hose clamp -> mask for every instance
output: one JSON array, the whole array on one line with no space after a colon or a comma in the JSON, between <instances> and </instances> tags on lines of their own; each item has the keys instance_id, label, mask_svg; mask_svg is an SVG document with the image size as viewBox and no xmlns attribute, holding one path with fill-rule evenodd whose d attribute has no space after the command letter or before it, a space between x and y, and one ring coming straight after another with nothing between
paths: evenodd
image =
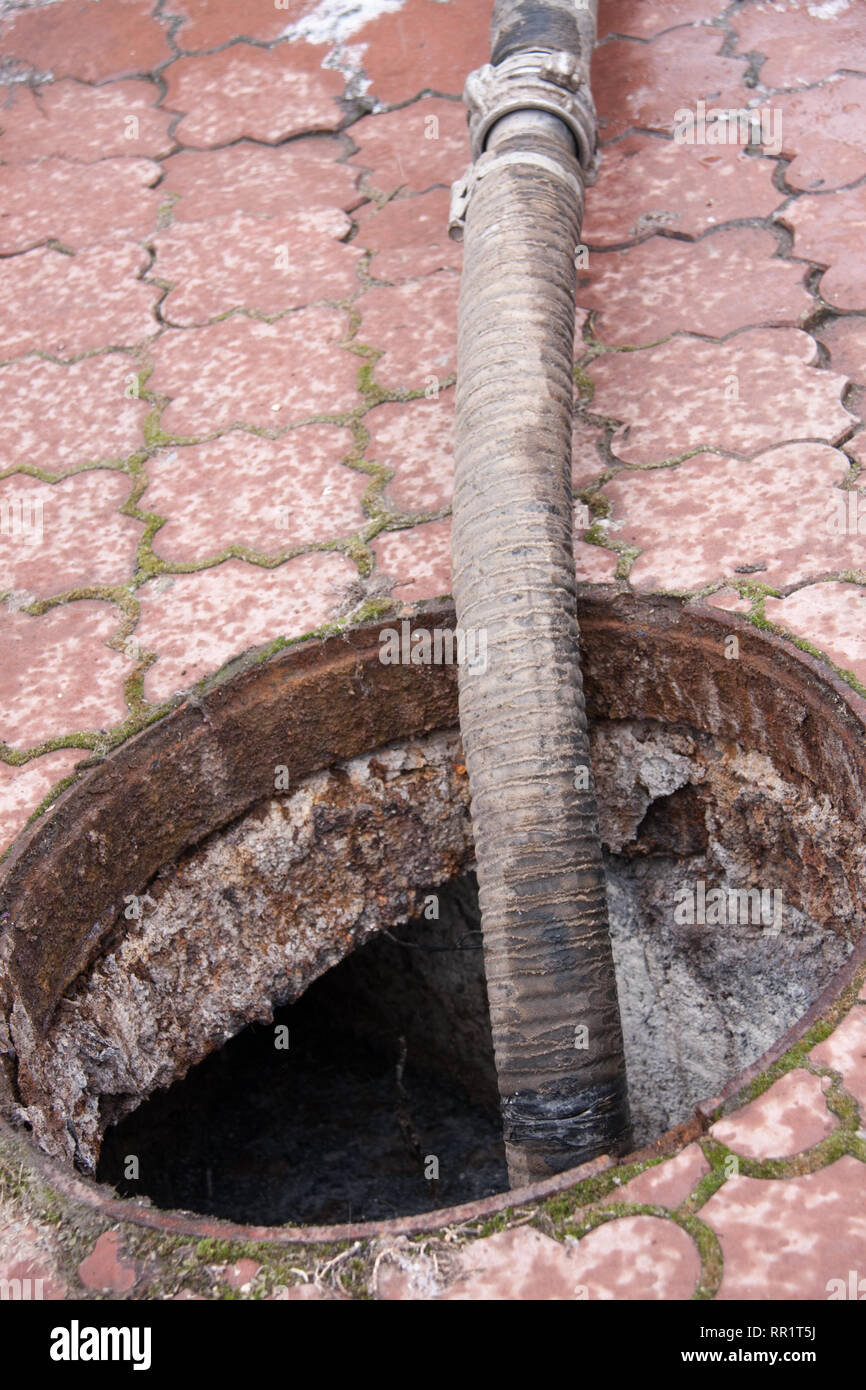
<instances>
[{"instance_id":1,"label":"hose clamp","mask_svg":"<svg viewBox=\"0 0 866 1390\"><path fill-rule=\"evenodd\" d=\"M468 113L472 160L477 160L483 152L489 131L500 118L514 111L530 109L545 111L560 118L572 132L587 182L592 182L598 165L596 112L590 90L587 62L567 52L536 49L516 53L495 66L488 64L468 74L463 97Z\"/></svg>"},{"instance_id":2,"label":"hose clamp","mask_svg":"<svg viewBox=\"0 0 866 1390\"><path fill-rule=\"evenodd\" d=\"M564 164L540 152L512 150L500 153L484 152L467 170L463 177L452 183L448 227L450 239L458 242L463 240L466 214L472 194L479 181L487 174L502 167L531 165L555 176L569 185L582 213L584 201L584 188L580 179L566 168Z\"/></svg>"},{"instance_id":3,"label":"hose clamp","mask_svg":"<svg viewBox=\"0 0 866 1390\"><path fill-rule=\"evenodd\" d=\"M455 242L463 239L466 213L473 189L483 174L502 161L554 165L542 155L485 154L487 135L498 120L514 111L541 110L559 117L573 134L585 184L594 183L599 163L596 112L590 89L586 62L567 52L537 49L517 53L495 66L487 64L468 75L463 97L467 110L473 163L462 178L452 184L448 234ZM556 165L556 172L565 177L565 168ZM578 194L582 201L584 188L578 187Z\"/></svg>"}]
</instances>

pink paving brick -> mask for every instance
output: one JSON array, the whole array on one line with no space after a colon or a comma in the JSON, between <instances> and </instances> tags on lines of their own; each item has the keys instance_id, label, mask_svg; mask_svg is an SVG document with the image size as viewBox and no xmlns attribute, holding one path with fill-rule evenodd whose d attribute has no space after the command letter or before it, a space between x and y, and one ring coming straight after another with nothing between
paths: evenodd
<instances>
[{"instance_id":1,"label":"pink paving brick","mask_svg":"<svg viewBox=\"0 0 866 1390\"><path fill-rule=\"evenodd\" d=\"M723 589L705 597L702 602L725 611L747 613L750 609L751 605L749 600L740 596L735 590Z\"/></svg>"},{"instance_id":2,"label":"pink paving brick","mask_svg":"<svg viewBox=\"0 0 866 1390\"><path fill-rule=\"evenodd\" d=\"M321 67L327 50L322 47L293 42L268 50L241 44L204 56L180 59L167 68L168 105L187 113L176 129L177 139L185 146L204 147L224 145L243 137L271 143L312 130L335 130L343 118L337 99L342 96L345 81L339 73Z\"/></svg>"},{"instance_id":3,"label":"pink paving brick","mask_svg":"<svg viewBox=\"0 0 866 1390\"><path fill-rule=\"evenodd\" d=\"M404 102L426 90L460 96L469 71L490 60L489 35L490 13L487 4L475 0L406 0L395 12L381 16L352 35L352 45L364 46L363 68L371 84L371 95L386 105ZM455 33L459 33L459 42L455 42Z\"/></svg>"},{"instance_id":4,"label":"pink paving brick","mask_svg":"<svg viewBox=\"0 0 866 1390\"><path fill-rule=\"evenodd\" d=\"M28 819L56 784L71 774L76 764L88 755L80 750L57 750L17 767L0 762L0 854L24 827Z\"/></svg>"},{"instance_id":5,"label":"pink paving brick","mask_svg":"<svg viewBox=\"0 0 866 1390\"><path fill-rule=\"evenodd\" d=\"M811 1050L811 1059L820 1066L827 1067L839 1073L846 1088L857 1099L866 1128L866 1010L854 1008L828 1038Z\"/></svg>"},{"instance_id":6,"label":"pink paving brick","mask_svg":"<svg viewBox=\"0 0 866 1390\"><path fill-rule=\"evenodd\" d=\"M295 558L276 569L266 569L235 559L199 573L177 576L167 586L160 580L147 583L138 592L143 611L134 638L141 647L158 652L159 659L146 673L144 691L148 700L159 701L185 689L245 650L280 637L297 637L333 620L358 574L352 562L342 555L318 553Z\"/></svg>"},{"instance_id":7,"label":"pink paving brick","mask_svg":"<svg viewBox=\"0 0 866 1390\"><path fill-rule=\"evenodd\" d=\"M832 320L821 325L817 335L829 351L833 369L846 375L853 382L862 387L866 387L866 319L852 317Z\"/></svg>"},{"instance_id":8,"label":"pink paving brick","mask_svg":"<svg viewBox=\"0 0 866 1390\"><path fill-rule=\"evenodd\" d=\"M172 325L189 326L203 323L241 307L270 316L303 306L313 300L342 300L359 287L354 269L363 252L360 247L341 244L352 227L346 214L334 208L269 219L240 213L202 223L179 223L153 239L157 257L151 275L173 286L162 305L163 318Z\"/></svg>"},{"instance_id":9,"label":"pink paving brick","mask_svg":"<svg viewBox=\"0 0 866 1390\"><path fill-rule=\"evenodd\" d=\"M172 56L164 26L151 16L151 0L101 0L97 6L86 0L60 0L51 7L50 23L46 21L42 8L8 10L0 23L0 44L4 53L56 77L74 77L86 82L97 82L145 73Z\"/></svg>"},{"instance_id":10,"label":"pink paving brick","mask_svg":"<svg viewBox=\"0 0 866 1390\"><path fill-rule=\"evenodd\" d=\"M854 70L866 68L866 34L863 27L860 5L854 0L785 0L784 4L763 1L737 10L731 19L731 26L739 36L736 52L760 52L768 57L761 70L761 82L768 87L795 87L821 81L841 68Z\"/></svg>"},{"instance_id":11,"label":"pink paving brick","mask_svg":"<svg viewBox=\"0 0 866 1390\"><path fill-rule=\"evenodd\" d=\"M315 0L283 0L279 8L271 1L269 5L238 4L236 0L170 0L164 11L173 16L183 16L175 35L175 40L179 48L188 51L216 48L238 37L269 42L279 39L286 26L314 7Z\"/></svg>"},{"instance_id":12,"label":"pink paving brick","mask_svg":"<svg viewBox=\"0 0 866 1390\"><path fill-rule=\"evenodd\" d=\"M783 155L792 161L785 171L786 183L797 189L830 189L854 182L866 173L866 76L850 74L804 92L773 98L773 104L781 113Z\"/></svg>"},{"instance_id":13,"label":"pink paving brick","mask_svg":"<svg viewBox=\"0 0 866 1390\"><path fill-rule=\"evenodd\" d=\"M4 335L0 351L7 360L36 351L64 359L99 348L129 346L148 341L160 330L154 312L161 290L138 279L151 260L144 248L124 242L94 247L70 256L53 249L40 248L5 261L0 291L0 311L10 326Z\"/></svg>"},{"instance_id":14,"label":"pink paving brick","mask_svg":"<svg viewBox=\"0 0 866 1390\"><path fill-rule=\"evenodd\" d=\"M67 1287L57 1268L50 1229L24 1220L11 1220L7 1217L0 1229L0 1280L9 1282L9 1291L4 1297L4 1301L20 1300L59 1301L65 1299L68 1293ZM11 1281L20 1281L18 1286Z\"/></svg>"},{"instance_id":15,"label":"pink paving brick","mask_svg":"<svg viewBox=\"0 0 866 1390\"><path fill-rule=\"evenodd\" d=\"M422 192L436 185L449 185L464 173L470 157L466 112L462 102L427 98L395 111L367 117L350 127L348 133L360 149L352 158L353 165L370 170L364 182L390 196L400 187L412 192Z\"/></svg>"},{"instance_id":16,"label":"pink paving brick","mask_svg":"<svg viewBox=\"0 0 866 1390\"><path fill-rule=\"evenodd\" d=\"M53 608L38 618L6 607L0 609L0 644L6 657L0 667L0 739L19 749L78 730L107 729L123 720L126 713L122 682L134 667L128 658L104 645L118 630L122 615L112 604L91 600L79 600Z\"/></svg>"},{"instance_id":17,"label":"pink paving brick","mask_svg":"<svg viewBox=\"0 0 866 1390\"><path fill-rule=\"evenodd\" d=\"M144 156L155 158L168 153L174 144L168 130L175 113L155 107L160 95L156 84L143 81L114 82L104 87L89 87L68 78L34 90L22 84L6 89L0 117L0 157L7 161L25 161L55 155L82 162L99 161L114 156ZM88 179L99 172L88 171Z\"/></svg>"},{"instance_id":18,"label":"pink paving brick","mask_svg":"<svg viewBox=\"0 0 866 1390\"><path fill-rule=\"evenodd\" d=\"M759 1097L731 1116L713 1125L710 1132L718 1140L736 1153L747 1158L762 1160L792 1156L811 1148L832 1133L838 1122L827 1109L822 1080L801 1068L797 1068L784 1076Z\"/></svg>"},{"instance_id":19,"label":"pink paving brick","mask_svg":"<svg viewBox=\"0 0 866 1390\"><path fill-rule=\"evenodd\" d=\"M418 281L408 282L394 287L369 289L360 299L361 323L357 340L382 351L383 355L375 365L374 376L379 385L392 390L431 390L456 370L456 313L459 279L455 273L441 272Z\"/></svg>"},{"instance_id":20,"label":"pink paving brick","mask_svg":"<svg viewBox=\"0 0 866 1390\"><path fill-rule=\"evenodd\" d=\"M613 581L618 561L618 555L613 551L576 539L574 548L577 582L605 583Z\"/></svg>"},{"instance_id":21,"label":"pink paving brick","mask_svg":"<svg viewBox=\"0 0 866 1390\"><path fill-rule=\"evenodd\" d=\"M740 1299L797 1301L829 1298L829 1280L847 1277L849 1269L863 1269L863 1252L866 1241L866 1205L864 1201L864 1166L847 1155L831 1165L804 1177L770 1180L733 1176L702 1208L700 1214L720 1238L724 1260L724 1272L718 1300Z\"/></svg>"},{"instance_id":22,"label":"pink paving brick","mask_svg":"<svg viewBox=\"0 0 866 1390\"><path fill-rule=\"evenodd\" d=\"M159 513L169 519L154 538L154 550L171 562L200 563L235 544L274 557L295 546L326 541L355 532L366 521L360 500L371 479L340 464L352 447L350 432L333 426L302 427L274 441L237 431L206 444L161 451L146 465L150 483L139 505L142 509Z\"/></svg>"},{"instance_id":23,"label":"pink paving brick","mask_svg":"<svg viewBox=\"0 0 866 1390\"><path fill-rule=\"evenodd\" d=\"M258 1261L250 1258L242 1258L234 1264L226 1268L223 1277L229 1286L236 1289L248 1291L262 1266Z\"/></svg>"},{"instance_id":24,"label":"pink paving brick","mask_svg":"<svg viewBox=\"0 0 866 1390\"><path fill-rule=\"evenodd\" d=\"M363 421L371 436L365 457L394 470L395 475L387 487L387 496L395 507L406 512L434 511L450 504L453 487L453 428L454 390L441 391L438 398L419 400L404 404L385 404L369 412Z\"/></svg>"},{"instance_id":25,"label":"pink paving brick","mask_svg":"<svg viewBox=\"0 0 866 1390\"><path fill-rule=\"evenodd\" d=\"M613 452L626 463L650 463L690 449L710 446L749 454L790 438L814 438L836 443L854 423L839 399L846 379L834 372L815 369L816 345L809 335L793 329L750 329L720 344L682 336L639 352L605 354L587 369L596 384L591 412L623 421L613 438Z\"/></svg>"},{"instance_id":26,"label":"pink paving brick","mask_svg":"<svg viewBox=\"0 0 866 1390\"><path fill-rule=\"evenodd\" d=\"M830 582L803 587L783 600L768 598L765 605L766 618L798 636L806 637L842 669L852 671L861 682L866 684L866 589L854 584Z\"/></svg>"},{"instance_id":27,"label":"pink paving brick","mask_svg":"<svg viewBox=\"0 0 866 1390\"><path fill-rule=\"evenodd\" d=\"M469 1245L461 1254L462 1273L442 1297L444 1301L491 1300L573 1300L690 1299L700 1276L700 1261L695 1247L684 1231L672 1222L648 1216L615 1219L588 1233L577 1245L565 1246L527 1227L504 1231Z\"/></svg>"},{"instance_id":28,"label":"pink paving brick","mask_svg":"<svg viewBox=\"0 0 866 1390\"><path fill-rule=\"evenodd\" d=\"M117 1231L109 1231L99 1237L90 1255L81 1262L78 1268L78 1276L81 1283L86 1289L115 1293L126 1293L134 1286L137 1277L136 1266L122 1256L121 1234Z\"/></svg>"},{"instance_id":29,"label":"pink paving brick","mask_svg":"<svg viewBox=\"0 0 866 1390\"><path fill-rule=\"evenodd\" d=\"M580 414L575 414L572 438L572 485L575 492L598 478L607 466L599 450L604 433Z\"/></svg>"},{"instance_id":30,"label":"pink paving brick","mask_svg":"<svg viewBox=\"0 0 866 1390\"><path fill-rule=\"evenodd\" d=\"M697 28L670 32L647 44L624 39L610 41L595 52L592 67L592 86L599 117L601 140L610 141L631 127L657 130L672 134L675 114L680 109L694 110L697 101L704 98L720 109L744 107L752 93L742 85L745 61L718 56L725 38L721 29Z\"/></svg>"},{"instance_id":31,"label":"pink paving brick","mask_svg":"<svg viewBox=\"0 0 866 1390\"><path fill-rule=\"evenodd\" d=\"M446 190L435 190L423 195L394 199L379 207L371 202L357 213L359 229L355 244L373 252L370 264L370 274L377 280L394 282L434 273L444 268L460 270L462 263L462 247L450 239L447 231L450 195Z\"/></svg>"},{"instance_id":32,"label":"pink paving brick","mask_svg":"<svg viewBox=\"0 0 866 1390\"><path fill-rule=\"evenodd\" d=\"M172 223L219 219L240 212L261 217L284 217L309 210L338 208L347 211L355 207L362 196L357 192L358 170L349 164L336 162L343 152L343 144L335 138L298 139L276 149L245 142L214 151L182 152L164 161L165 178L159 189L162 200L173 198Z\"/></svg>"},{"instance_id":33,"label":"pink paving brick","mask_svg":"<svg viewBox=\"0 0 866 1390\"><path fill-rule=\"evenodd\" d=\"M665 230L696 237L713 226L735 219L767 217L779 204L782 198L771 182L775 164L769 159L750 156L737 146L692 146L636 133L604 149L598 182L588 190L582 240L589 246L610 246L629 242Z\"/></svg>"},{"instance_id":34,"label":"pink paving brick","mask_svg":"<svg viewBox=\"0 0 866 1390\"><path fill-rule=\"evenodd\" d=\"M56 474L82 464L126 458L142 446L142 423L149 410L147 403L128 394L134 388L136 364L133 358L121 353L83 359L67 366L29 357L0 368L0 392L4 401L4 428L0 456L0 471L31 464Z\"/></svg>"},{"instance_id":35,"label":"pink paving brick","mask_svg":"<svg viewBox=\"0 0 866 1390\"><path fill-rule=\"evenodd\" d=\"M93 585L129 582L135 570L136 549L143 533L143 524L117 511L131 491L130 477L105 470L89 470L50 485L25 475L12 475L0 481L0 590L13 590L44 598Z\"/></svg>"},{"instance_id":36,"label":"pink paving brick","mask_svg":"<svg viewBox=\"0 0 866 1390\"><path fill-rule=\"evenodd\" d=\"M838 486L848 474L848 459L838 451L823 445L793 444L770 450L747 462L703 452L674 468L622 473L604 487L615 508L611 536L643 551L631 571L630 580L639 589L694 589L760 563L760 581L772 585L784 585L858 564L866 568L866 536L840 537L834 529L838 507L845 499Z\"/></svg>"},{"instance_id":37,"label":"pink paving brick","mask_svg":"<svg viewBox=\"0 0 866 1390\"><path fill-rule=\"evenodd\" d=\"M590 254L588 266L578 274L578 298L582 307L597 310L598 339L614 346L636 345L656 341L678 330L720 338L743 327L765 323L797 325L813 312L813 301L803 284L803 266L775 258L777 239L768 231L740 227L707 236L696 245L657 237L624 251Z\"/></svg>"},{"instance_id":38,"label":"pink paving brick","mask_svg":"<svg viewBox=\"0 0 866 1390\"><path fill-rule=\"evenodd\" d=\"M600 40L612 34L625 35L647 39L674 26L695 24L713 19L724 7L719 0L605 0L600 6L598 25L598 36Z\"/></svg>"},{"instance_id":39,"label":"pink paving brick","mask_svg":"<svg viewBox=\"0 0 866 1390\"><path fill-rule=\"evenodd\" d=\"M3 215L0 221L0 253L20 252L53 238L71 251L81 251L101 242L114 242L144 238L155 227L161 194L151 187L160 177L160 165L143 159L108 159L89 168L85 175L77 162L53 157L34 164L3 167Z\"/></svg>"},{"instance_id":40,"label":"pink paving brick","mask_svg":"<svg viewBox=\"0 0 866 1390\"><path fill-rule=\"evenodd\" d=\"M351 410L361 403L355 388L359 359L338 346L347 333L347 317L337 309L315 307L299 311L270 324L241 315L190 332L168 332L151 349L156 368L147 386L173 398L162 416L162 426L167 432L188 437L208 434L238 423L275 430L322 413Z\"/></svg>"},{"instance_id":41,"label":"pink paving brick","mask_svg":"<svg viewBox=\"0 0 866 1390\"><path fill-rule=\"evenodd\" d=\"M711 1170L698 1144L690 1144L678 1154L653 1167L649 1168L609 1194L604 1200L604 1204L623 1202L676 1208L686 1199L704 1176Z\"/></svg>"},{"instance_id":42,"label":"pink paving brick","mask_svg":"<svg viewBox=\"0 0 866 1390\"><path fill-rule=\"evenodd\" d=\"M451 591L450 541L451 526L447 520L417 526L406 530L381 533L370 545L376 559L376 573L394 581L394 599L399 602L409 603L447 596Z\"/></svg>"},{"instance_id":43,"label":"pink paving brick","mask_svg":"<svg viewBox=\"0 0 866 1390\"><path fill-rule=\"evenodd\" d=\"M829 267L820 280L820 294L833 307L849 311L866 309L866 185L837 193L832 200L818 196L803 196L779 215L779 219L794 231L794 254Z\"/></svg>"}]
</instances>

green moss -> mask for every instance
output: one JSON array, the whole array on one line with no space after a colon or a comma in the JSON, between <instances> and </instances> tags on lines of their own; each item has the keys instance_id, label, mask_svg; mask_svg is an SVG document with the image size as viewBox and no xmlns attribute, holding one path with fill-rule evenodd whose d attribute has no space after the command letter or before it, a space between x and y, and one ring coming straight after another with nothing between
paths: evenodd
<instances>
[{"instance_id":1,"label":"green moss","mask_svg":"<svg viewBox=\"0 0 866 1390\"><path fill-rule=\"evenodd\" d=\"M593 401L595 392L595 384L593 379L586 373L581 365L575 364L573 371L573 375L575 383L578 389L579 397L582 404L589 404Z\"/></svg>"}]
</instances>

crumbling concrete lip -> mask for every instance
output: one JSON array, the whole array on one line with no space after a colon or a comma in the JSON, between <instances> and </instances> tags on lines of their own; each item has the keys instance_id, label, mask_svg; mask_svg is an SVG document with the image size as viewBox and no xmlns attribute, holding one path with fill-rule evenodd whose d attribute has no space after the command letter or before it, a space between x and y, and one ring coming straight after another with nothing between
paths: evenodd
<instances>
[{"instance_id":1,"label":"crumbling concrete lip","mask_svg":"<svg viewBox=\"0 0 866 1390\"><path fill-rule=\"evenodd\" d=\"M199 703L181 707L84 774L17 843L0 876L0 991L5 1012L13 995L37 1031L50 1029L58 1000L104 950L126 896L142 891L160 869L273 794L275 765L285 765L293 783L342 759L457 725L454 666L383 664L379 636L386 619L339 638L300 644L205 691ZM825 667L783 640L711 607L596 592L580 601L589 716L687 726L758 752L828 797L855 837L866 841L866 703ZM622 1160L602 1158L528 1188L498 1194L464 1205L390 1220L335 1226L246 1226L121 1199L31 1146L33 1165L53 1188L111 1218L168 1232L291 1244L414 1232L477 1219L560 1192ZM788 1049L843 990L864 958L863 940L804 1015L757 1062L730 1080L722 1094L698 1106L693 1119L660 1137L641 1157L669 1154L701 1133L718 1107ZM430 630L454 627L451 607L429 605L414 613L412 625ZM8 1104L16 1098L14 1066L0 1073Z\"/></svg>"}]
</instances>

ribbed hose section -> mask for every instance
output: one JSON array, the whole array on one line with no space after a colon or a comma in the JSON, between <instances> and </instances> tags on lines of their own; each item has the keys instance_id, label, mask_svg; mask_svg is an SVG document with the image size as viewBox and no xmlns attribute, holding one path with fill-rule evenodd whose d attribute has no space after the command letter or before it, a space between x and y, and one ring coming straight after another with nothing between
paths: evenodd
<instances>
[{"instance_id":1,"label":"ribbed hose section","mask_svg":"<svg viewBox=\"0 0 866 1390\"><path fill-rule=\"evenodd\" d=\"M629 1127L621 1029L615 985L595 801L589 776L588 739L578 652L571 487L575 255L582 215L580 173L571 137L556 116L519 112L496 123L486 147L498 157L474 189L468 212L460 296L453 548L454 590L459 628L487 633L487 670L460 672L460 721L471 790L488 990L510 1178L514 1186L625 1146Z\"/></svg>"}]
</instances>

